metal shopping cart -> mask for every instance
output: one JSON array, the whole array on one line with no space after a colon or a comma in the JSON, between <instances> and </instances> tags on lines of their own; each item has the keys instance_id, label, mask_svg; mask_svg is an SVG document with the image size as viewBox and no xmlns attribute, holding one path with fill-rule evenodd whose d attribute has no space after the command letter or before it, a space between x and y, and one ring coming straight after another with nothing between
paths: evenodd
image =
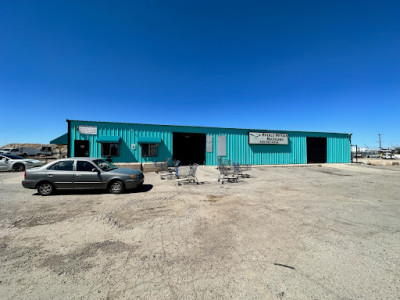
<instances>
[{"instance_id":1,"label":"metal shopping cart","mask_svg":"<svg viewBox=\"0 0 400 300\"><path fill-rule=\"evenodd\" d=\"M187 167L180 167L178 168L178 172L177 181L178 185L182 185L184 183L192 183L199 184L199 182L196 176L196 175L198 164L194 164Z\"/></svg>"},{"instance_id":2,"label":"metal shopping cart","mask_svg":"<svg viewBox=\"0 0 400 300\"><path fill-rule=\"evenodd\" d=\"M171 167L168 167L166 172L162 174L160 174L160 177L162 180L167 179L174 179L178 178L179 174L179 166L180 162L179 160L175 160L173 165L175 166Z\"/></svg>"},{"instance_id":3,"label":"metal shopping cart","mask_svg":"<svg viewBox=\"0 0 400 300\"><path fill-rule=\"evenodd\" d=\"M252 166L248 164L241 165L238 163L234 163L234 168L236 169L238 176L239 176L243 178L249 178L250 176L251 175L247 173L252 170Z\"/></svg>"},{"instance_id":4,"label":"metal shopping cart","mask_svg":"<svg viewBox=\"0 0 400 300\"><path fill-rule=\"evenodd\" d=\"M219 169L220 173L218 178L218 182L221 182L223 185L225 181L232 182L238 182L238 177L237 169L231 166L232 167L221 165L219 165Z\"/></svg>"}]
</instances>

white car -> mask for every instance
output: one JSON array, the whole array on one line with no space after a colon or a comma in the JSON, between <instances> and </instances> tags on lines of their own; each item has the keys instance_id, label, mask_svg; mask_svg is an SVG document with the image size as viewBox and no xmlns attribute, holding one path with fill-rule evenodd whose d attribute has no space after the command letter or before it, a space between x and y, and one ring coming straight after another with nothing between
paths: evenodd
<instances>
[{"instance_id":1,"label":"white car","mask_svg":"<svg viewBox=\"0 0 400 300\"><path fill-rule=\"evenodd\" d=\"M10 154L11 148L3 148L1 149L0 150L0 154L4 153L9 154Z\"/></svg>"},{"instance_id":2,"label":"white car","mask_svg":"<svg viewBox=\"0 0 400 300\"><path fill-rule=\"evenodd\" d=\"M25 159L19 156L17 156L9 154L0 154L0 171L22 171L36 167L38 167L42 165L41 161L32 159Z\"/></svg>"},{"instance_id":3,"label":"white car","mask_svg":"<svg viewBox=\"0 0 400 300\"><path fill-rule=\"evenodd\" d=\"M385 159L396 159L396 158L393 154L389 153L386 153L382 155L382 158Z\"/></svg>"}]
</instances>

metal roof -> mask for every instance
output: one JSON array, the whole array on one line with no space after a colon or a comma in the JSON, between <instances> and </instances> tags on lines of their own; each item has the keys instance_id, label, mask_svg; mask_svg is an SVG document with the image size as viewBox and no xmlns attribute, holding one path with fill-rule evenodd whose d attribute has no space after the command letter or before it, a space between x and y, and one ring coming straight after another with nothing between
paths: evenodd
<instances>
[{"instance_id":1,"label":"metal roof","mask_svg":"<svg viewBox=\"0 0 400 300\"><path fill-rule=\"evenodd\" d=\"M117 124L135 125L152 126L159 126L172 127L195 128L208 128L217 129L236 130L259 131L266 131L287 132L310 133L336 134L345 135L352 135L352 133L342 133L332 132L310 131L288 130L265 129L257 129L241 128L223 127L203 126L181 125L176 125L154 124L139 123L125 122L120 122L100 121L80 120L66 119L67 122L71 121L80 122L96 123Z\"/></svg>"},{"instance_id":2,"label":"metal roof","mask_svg":"<svg viewBox=\"0 0 400 300\"><path fill-rule=\"evenodd\" d=\"M68 143L68 133L66 133L50 141L50 144L63 145L67 145Z\"/></svg>"}]
</instances>

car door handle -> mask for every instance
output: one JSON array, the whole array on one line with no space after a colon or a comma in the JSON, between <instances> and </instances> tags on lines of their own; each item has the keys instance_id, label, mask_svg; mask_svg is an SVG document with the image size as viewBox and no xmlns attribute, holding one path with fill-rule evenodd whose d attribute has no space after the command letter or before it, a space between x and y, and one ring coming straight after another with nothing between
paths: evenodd
<instances>
[{"instance_id":1,"label":"car door handle","mask_svg":"<svg viewBox=\"0 0 400 300\"><path fill-rule=\"evenodd\" d=\"M48 177L53 177L53 174L48 174Z\"/></svg>"},{"instance_id":2,"label":"car door handle","mask_svg":"<svg viewBox=\"0 0 400 300\"><path fill-rule=\"evenodd\" d=\"M76 174L76 177L81 177L81 175L80 174Z\"/></svg>"}]
</instances>

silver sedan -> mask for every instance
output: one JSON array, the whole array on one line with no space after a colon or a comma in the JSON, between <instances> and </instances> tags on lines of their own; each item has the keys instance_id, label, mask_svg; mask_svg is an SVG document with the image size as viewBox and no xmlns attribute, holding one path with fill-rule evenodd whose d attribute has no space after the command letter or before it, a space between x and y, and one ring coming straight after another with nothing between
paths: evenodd
<instances>
[{"instance_id":1,"label":"silver sedan","mask_svg":"<svg viewBox=\"0 0 400 300\"><path fill-rule=\"evenodd\" d=\"M9 154L0 154L0 171L22 171L36 167L38 167L42 165L41 161L33 159L26 159L22 157Z\"/></svg>"},{"instance_id":2,"label":"silver sedan","mask_svg":"<svg viewBox=\"0 0 400 300\"><path fill-rule=\"evenodd\" d=\"M22 187L33 189L37 189L40 194L44 196L50 195L56 190L79 189L108 189L111 193L120 194L126 189L131 189L143 186L144 178L143 172L131 169L117 168L112 164L100 158L93 158L83 157L81 158L75 158L61 159L38 168L26 171L24 180L22 182Z\"/></svg>"}]
</instances>

